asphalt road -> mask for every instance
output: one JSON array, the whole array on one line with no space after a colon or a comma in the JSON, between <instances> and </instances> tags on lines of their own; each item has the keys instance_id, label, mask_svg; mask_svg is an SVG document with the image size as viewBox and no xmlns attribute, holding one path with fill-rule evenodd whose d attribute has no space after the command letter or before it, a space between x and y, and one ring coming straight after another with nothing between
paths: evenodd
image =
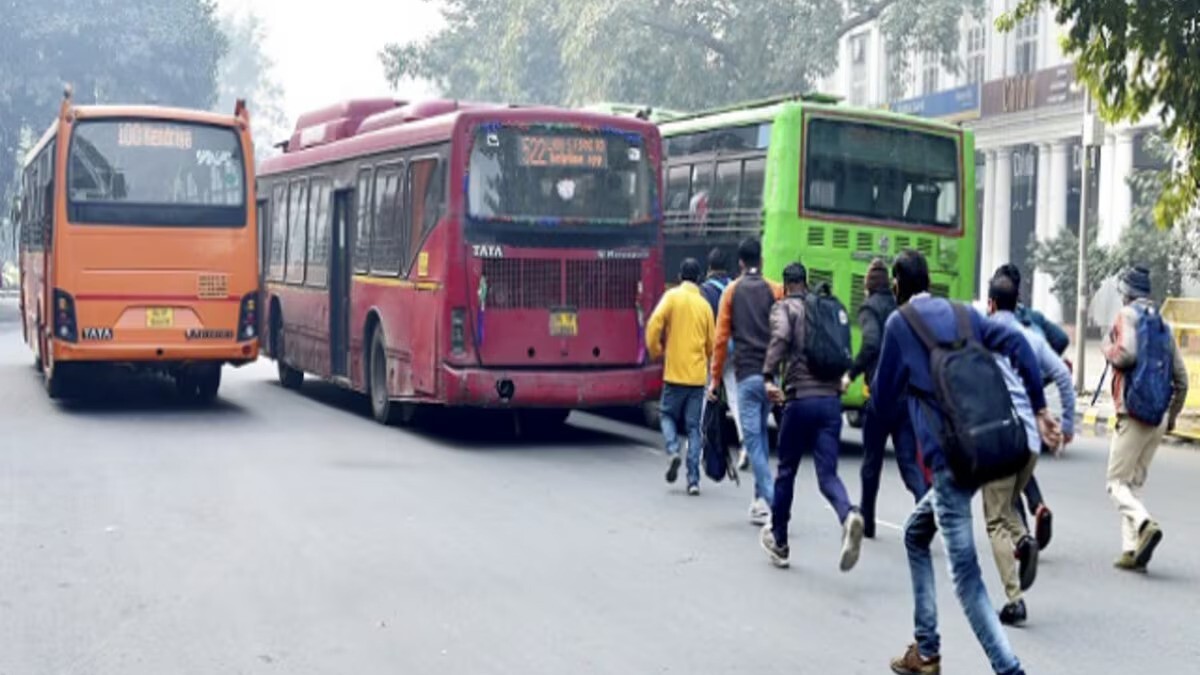
<instances>
[{"instance_id":1,"label":"asphalt road","mask_svg":"<svg viewBox=\"0 0 1200 675\"><path fill-rule=\"evenodd\" d=\"M89 402L64 406L47 400L21 339L12 301L0 301L0 666L2 675L216 673L356 674L769 673L885 674L888 660L911 640L911 597L900 533L885 524L851 574L837 572L838 526L816 491L810 467L802 476L792 528L793 568L784 572L769 566L745 517L752 487L706 484L699 499L662 483L664 463L654 434L622 423L576 413L565 431L543 442L516 441L467 417L455 429L426 434L383 428L369 420L362 400L310 379L301 395L277 387L269 362L227 374L220 404L212 409L185 409L172 402L170 386L153 380L118 380ZM1032 620L1010 635L1030 674L1196 673L1200 586L1200 451L1164 448L1153 467L1147 498L1166 531L1150 575L1122 574L1109 567L1119 548L1118 520L1104 492L1105 442L1087 438L1038 471L1056 517L1057 532L1028 601ZM975 674L989 671L938 564L945 672ZM889 466L880 505L883 520L898 525L912 505ZM842 474L857 493L858 448L848 432ZM997 602L1001 589L979 524L984 576Z\"/></svg>"}]
</instances>

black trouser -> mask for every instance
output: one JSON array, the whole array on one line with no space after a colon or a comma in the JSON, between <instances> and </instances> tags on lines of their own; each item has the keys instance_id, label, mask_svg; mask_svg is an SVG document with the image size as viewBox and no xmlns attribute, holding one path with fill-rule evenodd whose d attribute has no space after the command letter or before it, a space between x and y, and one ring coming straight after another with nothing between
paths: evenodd
<instances>
[{"instance_id":1,"label":"black trouser","mask_svg":"<svg viewBox=\"0 0 1200 675\"><path fill-rule=\"evenodd\" d=\"M899 413L890 428L879 415L872 412L869 407L864 409L863 442L864 457L861 472L862 488L861 509L868 528L873 529L875 518L875 508L880 485L882 469L887 438L891 436L895 450L897 464L906 487L918 502L928 490L924 474L918 463L917 443L906 405L902 405Z\"/></svg>"},{"instance_id":2,"label":"black trouser","mask_svg":"<svg viewBox=\"0 0 1200 675\"><path fill-rule=\"evenodd\" d=\"M1025 499L1024 501L1018 496L1014 501L1014 507L1021 519L1028 530L1028 523L1026 517L1026 504L1030 514L1036 514L1038 508L1044 505L1044 499L1035 476L1031 476L1023 491Z\"/></svg>"}]
</instances>

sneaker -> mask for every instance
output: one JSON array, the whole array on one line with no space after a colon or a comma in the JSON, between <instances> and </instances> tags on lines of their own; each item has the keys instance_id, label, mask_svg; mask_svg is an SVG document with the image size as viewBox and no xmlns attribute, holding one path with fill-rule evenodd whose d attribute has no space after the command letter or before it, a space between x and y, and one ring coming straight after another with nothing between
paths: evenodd
<instances>
[{"instance_id":1,"label":"sneaker","mask_svg":"<svg viewBox=\"0 0 1200 675\"><path fill-rule=\"evenodd\" d=\"M682 460L678 454L670 457L668 470L667 470L665 478L667 483L673 484L677 481L679 470L681 466Z\"/></svg>"},{"instance_id":2,"label":"sneaker","mask_svg":"<svg viewBox=\"0 0 1200 675\"><path fill-rule=\"evenodd\" d=\"M1156 522L1149 520L1143 524L1139 530L1139 539L1137 548L1135 551L1135 561L1138 567L1145 568L1150 561L1156 548L1161 542L1163 535L1161 528Z\"/></svg>"},{"instance_id":3,"label":"sneaker","mask_svg":"<svg viewBox=\"0 0 1200 675\"><path fill-rule=\"evenodd\" d=\"M1023 599L1004 606L999 613L999 618L1002 624L1009 626L1017 626L1025 623L1027 619L1027 609Z\"/></svg>"},{"instance_id":4,"label":"sneaker","mask_svg":"<svg viewBox=\"0 0 1200 675\"><path fill-rule=\"evenodd\" d=\"M1040 550L1045 550L1048 546L1052 537L1052 525L1053 513L1044 505L1040 505L1036 511L1035 536Z\"/></svg>"},{"instance_id":5,"label":"sneaker","mask_svg":"<svg viewBox=\"0 0 1200 675\"><path fill-rule=\"evenodd\" d=\"M780 569L790 567L789 556L789 546L783 546L781 547L777 545L772 529L770 525L767 525L762 528L760 535L760 543L763 549L767 554L772 564Z\"/></svg>"},{"instance_id":6,"label":"sneaker","mask_svg":"<svg viewBox=\"0 0 1200 675\"><path fill-rule=\"evenodd\" d=\"M929 657L921 656L918 647L915 643L910 645L904 655L893 659L890 664L892 671L898 675L940 675L940 655Z\"/></svg>"},{"instance_id":7,"label":"sneaker","mask_svg":"<svg viewBox=\"0 0 1200 675\"><path fill-rule=\"evenodd\" d=\"M855 566L859 558L863 536L864 522L862 515L856 510L852 510L843 524L843 540L839 567L842 572L847 572Z\"/></svg>"},{"instance_id":8,"label":"sneaker","mask_svg":"<svg viewBox=\"0 0 1200 675\"><path fill-rule=\"evenodd\" d=\"M740 450L738 457L737 464L738 469L742 471L749 469L750 463L747 451L744 448Z\"/></svg>"},{"instance_id":9,"label":"sneaker","mask_svg":"<svg viewBox=\"0 0 1200 675\"><path fill-rule=\"evenodd\" d=\"M687 490L687 494L691 496L697 496L701 493L698 485L693 484L688 486Z\"/></svg>"},{"instance_id":10,"label":"sneaker","mask_svg":"<svg viewBox=\"0 0 1200 675\"><path fill-rule=\"evenodd\" d=\"M757 526L762 526L767 525L770 521L771 515L771 511L765 500L759 498L752 502L749 511L749 515L751 523Z\"/></svg>"},{"instance_id":11,"label":"sneaker","mask_svg":"<svg viewBox=\"0 0 1200 675\"><path fill-rule=\"evenodd\" d=\"M1036 579L1038 563L1038 548L1036 540L1026 534L1018 542L1014 553L1019 563L1020 589L1025 591L1032 587Z\"/></svg>"},{"instance_id":12,"label":"sneaker","mask_svg":"<svg viewBox=\"0 0 1200 675\"><path fill-rule=\"evenodd\" d=\"M1124 551L1121 556L1113 562L1114 568L1127 571L1134 571L1145 572L1145 567L1137 564L1135 551Z\"/></svg>"}]
</instances>

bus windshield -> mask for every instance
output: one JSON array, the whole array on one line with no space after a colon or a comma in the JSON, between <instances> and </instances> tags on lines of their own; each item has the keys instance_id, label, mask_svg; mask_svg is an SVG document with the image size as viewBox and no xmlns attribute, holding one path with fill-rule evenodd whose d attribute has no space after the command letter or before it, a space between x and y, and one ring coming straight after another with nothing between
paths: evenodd
<instances>
[{"instance_id":1,"label":"bus windshield","mask_svg":"<svg viewBox=\"0 0 1200 675\"><path fill-rule=\"evenodd\" d=\"M806 136L805 189L805 209L810 212L839 216L855 217L950 230L960 229L960 178L957 143L955 137L872 123L820 117L809 119Z\"/></svg>"},{"instance_id":2,"label":"bus windshield","mask_svg":"<svg viewBox=\"0 0 1200 675\"><path fill-rule=\"evenodd\" d=\"M76 125L70 147L67 181L70 221L80 223L138 225L237 226L245 225L246 203L245 165L239 136L234 129L204 124L158 120L123 119L84 121Z\"/></svg>"},{"instance_id":3,"label":"bus windshield","mask_svg":"<svg viewBox=\"0 0 1200 675\"><path fill-rule=\"evenodd\" d=\"M470 215L475 218L508 221L533 221L556 220L624 224L650 221L653 215L654 179L643 141L636 135L561 128L515 128L486 126L478 129L474 136L470 160L468 186Z\"/></svg>"}]
</instances>

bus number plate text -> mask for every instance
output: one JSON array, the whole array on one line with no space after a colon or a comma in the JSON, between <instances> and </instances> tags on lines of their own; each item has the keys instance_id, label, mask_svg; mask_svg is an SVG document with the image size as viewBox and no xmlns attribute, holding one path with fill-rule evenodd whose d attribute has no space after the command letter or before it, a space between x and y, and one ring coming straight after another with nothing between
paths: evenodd
<instances>
[{"instance_id":1,"label":"bus number plate text","mask_svg":"<svg viewBox=\"0 0 1200 675\"><path fill-rule=\"evenodd\" d=\"M556 337L575 337L578 333L577 313L572 310L553 310L550 314L550 335Z\"/></svg>"},{"instance_id":2,"label":"bus number plate text","mask_svg":"<svg viewBox=\"0 0 1200 675\"><path fill-rule=\"evenodd\" d=\"M173 316L173 308L147 308L146 313L146 324L148 328L170 328L174 325Z\"/></svg>"}]
</instances>

